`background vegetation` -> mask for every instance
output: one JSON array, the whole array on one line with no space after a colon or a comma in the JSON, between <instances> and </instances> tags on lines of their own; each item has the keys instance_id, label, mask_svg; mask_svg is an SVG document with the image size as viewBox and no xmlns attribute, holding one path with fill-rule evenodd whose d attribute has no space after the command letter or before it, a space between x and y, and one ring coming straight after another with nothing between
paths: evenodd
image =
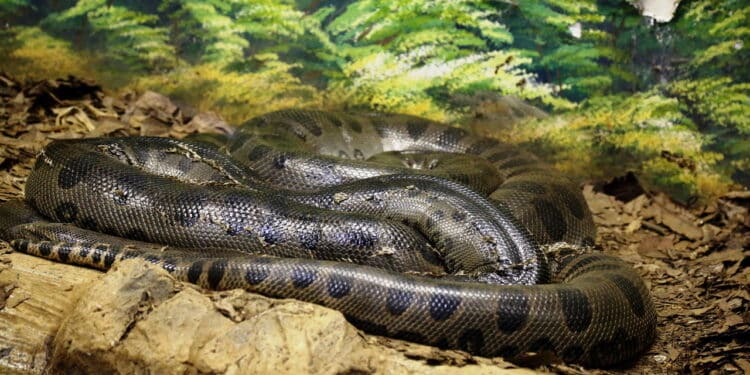
<instances>
[{"instance_id":1,"label":"background vegetation","mask_svg":"<svg viewBox=\"0 0 750 375\"><path fill-rule=\"evenodd\" d=\"M632 170L650 189L663 190L685 203L722 194L732 183L750 183L750 71L745 64L750 60L750 5L743 1L683 0L672 23L654 25L625 1L587 0L580 1L378 0L333 1L329 0L163 0L159 2L96 0L0 0L1 69L23 78L48 78L72 74L96 79L114 90L153 89L203 110L213 109L234 124L265 111L287 107L362 108L418 114L438 120L459 123L473 115L478 99L501 95L513 95L545 109L553 115L509 127L491 127L495 135L550 153L560 168L587 178L611 177Z\"/></svg>"}]
</instances>

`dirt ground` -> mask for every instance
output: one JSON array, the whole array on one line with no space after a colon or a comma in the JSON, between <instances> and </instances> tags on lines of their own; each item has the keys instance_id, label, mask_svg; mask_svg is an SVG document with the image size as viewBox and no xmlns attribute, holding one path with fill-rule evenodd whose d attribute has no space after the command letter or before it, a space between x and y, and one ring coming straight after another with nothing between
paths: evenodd
<instances>
[{"instance_id":1,"label":"dirt ground","mask_svg":"<svg viewBox=\"0 0 750 375\"><path fill-rule=\"evenodd\" d=\"M645 193L634 176L628 175L614 180L583 185L584 193L598 226L597 248L620 257L633 264L650 286L658 313L658 337L652 348L630 367L606 371L591 371L562 364L546 365L537 371L572 374L599 373L710 373L721 374L750 373L750 217L750 190L735 190L709 204L688 208L674 204L666 195ZM151 92L114 97L107 95L95 84L74 78L52 81L21 83L8 76L0 75L0 201L22 197L25 179L37 154L50 140L100 136L149 135L180 137L192 132L228 132L230 127L217 116L209 113L197 113L186 107L178 107L163 96ZM10 288L0 289L0 313L5 307ZM445 356L425 363L440 366ZM0 361L8 349L0 347Z\"/></svg>"}]
</instances>

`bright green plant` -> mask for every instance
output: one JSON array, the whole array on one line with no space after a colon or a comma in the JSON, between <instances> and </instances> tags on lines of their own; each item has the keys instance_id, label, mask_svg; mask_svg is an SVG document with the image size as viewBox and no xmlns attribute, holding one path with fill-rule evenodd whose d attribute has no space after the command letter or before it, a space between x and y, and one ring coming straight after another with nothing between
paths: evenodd
<instances>
[{"instance_id":1,"label":"bright green plant","mask_svg":"<svg viewBox=\"0 0 750 375\"><path fill-rule=\"evenodd\" d=\"M686 203L697 196L713 196L727 187L729 175L741 182L750 183L750 113L749 26L750 6L742 1L683 0L672 24L656 25L647 22L625 1L586 0L574 2L559 0L524 1L468 0L350 0L335 2L303 0L164 0L157 2L70 0L55 2L1 1L0 20L10 26L0 32L0 68L23 77L44 78L72 73L100 79L107 87L154 89L203 109L214 109L235 123L263 111L287 107L361 108L417 114L451 123L473 113L473 105L490 96L513 95L554 112L547 120L515 126L515 133L498 135L534 145L535 150L555 151L560 167L588 178L600 178L633 170L650 188L666 190Z\"/></svg>"}]
</instances>

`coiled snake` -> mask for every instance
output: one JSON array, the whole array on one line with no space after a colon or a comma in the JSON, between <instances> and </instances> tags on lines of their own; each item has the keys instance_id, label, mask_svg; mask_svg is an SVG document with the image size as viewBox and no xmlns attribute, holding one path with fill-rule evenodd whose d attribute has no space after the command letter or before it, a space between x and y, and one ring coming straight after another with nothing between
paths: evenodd
<instances>
[{"instance_id":1,"label":"coiled snake","mask_svg":"<svg viewBox=\"0 0 750 375\"><path fill-rule=\"evenodd\" d=\"M26 184L26 203L15 201L0 205L0 235L18 250L56 260L106 269L119 260L136 256L162 266L178 278L212 289L242 288L272 296L293 298L325 305L343 312L352 323L369 332L489 356L513 357L526 352L551 351L564 360L602 367L630 360L647 348L655 336L655 311L647 289L637 273L616 257L576 251L593 243L595 227L579 189L563 175L512 146L409 115L349 114L287 109L258 117L239 127L222 148L205 142L142 137L55 141L43 149Z\"/></svg>"}]
</instances>

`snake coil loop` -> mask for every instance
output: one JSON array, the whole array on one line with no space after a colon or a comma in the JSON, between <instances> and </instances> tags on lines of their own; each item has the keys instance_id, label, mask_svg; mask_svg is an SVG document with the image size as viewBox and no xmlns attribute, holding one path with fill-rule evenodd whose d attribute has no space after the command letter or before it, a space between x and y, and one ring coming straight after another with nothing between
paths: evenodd
<instances>
[{"instance_id":1,"label":"snake coil loop","mask_svg":"<svg viewBox=\"0 0 750 375\"><path fill-rule=\"evenodd\" d=\"M603 367L628 360L647 349L655 335L655 310L646 287L636 271L619 259L601 254L581 254L551 259L540 249L565 244L576 249L592 245L595 231L591 215L579 190L569 179L532 156L506 144L413 116L286 110L262 115L241 126L222 149L204 143L142 137L57 141L44 148L26 184L26 203L10 202L0 206L0 235L18 250L56 260L106 269L119 260L136 256L160 265L177 277L213 289L242 288L272 296L293 298L325 305L343 312L352 323L369 332L489 356L513 357L528 351L549 351L568 361Z\"/></svg>"}]
</instances>

